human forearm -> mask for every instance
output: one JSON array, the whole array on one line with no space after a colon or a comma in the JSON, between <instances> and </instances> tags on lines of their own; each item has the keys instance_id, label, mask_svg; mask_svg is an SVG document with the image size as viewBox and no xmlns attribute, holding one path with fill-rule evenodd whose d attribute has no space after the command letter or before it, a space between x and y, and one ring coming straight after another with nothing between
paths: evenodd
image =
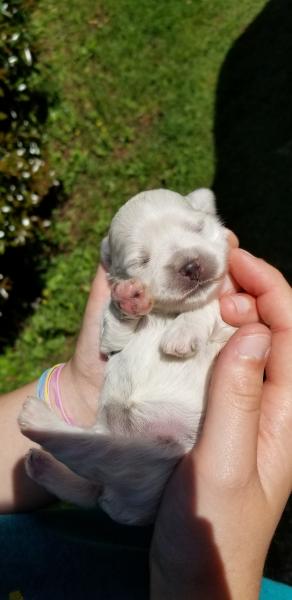
<instances>
[{"instance_id":1,"label":"human forearm","mask_svg":"<svg viewBox=\"0 0 292 600\"><path fill-rule=\"evenodd\" d=\"M260 537L249 533L251 529L256 530L256 524L252 528L248 523L243 527L245 515L235 510L231 512L219 500L223 492L212 490L211 499L198 493L194 495L184 491L193 488L195 468L192 457L187 457L183 462L168 485L158 520L156 524L151 551L150 567L151 571L151 600L161 600L165 598L169 600L251 600L257 600L267 548L268 535ZM197 481L195 488L199 492L203 482ZM189 508L191 496L193 508ZM273 531L269 528L270 538Z\"/></svg>"},{"instance_id":2,"label":"human forearm","mask_svg":"<svg viewBox=\"0 0 292 600\"><path fill-rule=\"evenodd\" d=\"M0 459L0 513L31 510L49 503L54 499L42 488L38 486L27 476L24 466L24 458L30 448L38 446L22 435L19 428L17 419L26 398L31 395L35 396L37 392L37 381L9 393L0 396L0 436L2 447ZM60 391L64 408L76 424L84 426L90 426L95 422L97 403L97 389L79 371L78 367L72 359L63 367L60 378ZM53 409L62 417L54 403L52 403Z\"/></svg>"},{"instance_id":3,"label":"human forearm","mask_svg":"<svg viewBox=\"0 0 292 600\"><path fill-rule=\"evenodd\" d=\"M42 506L52 501L52 497L44 490L35 484L26 474L23 460L25 455L31 447L38 447L22 435L18 427L17 418L23 403L28 395L35 395L37 382L33 382L12 392L5 394L0 397L0 434L1 444L0 467L0 512L3 513L28 510Z\"/></svg>"}]
</instances>

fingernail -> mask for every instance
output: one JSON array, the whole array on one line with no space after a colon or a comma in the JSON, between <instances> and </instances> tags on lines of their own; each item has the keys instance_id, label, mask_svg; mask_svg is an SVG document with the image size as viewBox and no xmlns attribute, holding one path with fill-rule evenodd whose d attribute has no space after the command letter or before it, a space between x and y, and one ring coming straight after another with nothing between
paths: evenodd
<instances>
[{"instance_id":1,"label":"fingernail","mask_svg":"<svg viewBox=\"0 0 292 600\"><path fill-rule=\"evenodd\" d=\"M262 360L266 358L271 346L271 339L269 335L263 334L253 334L239 338L237 345L237 350L239 355L243 358Z\"/></svg>"},{"instance_id":2,"label":"fingernail","mask_svg":"<svg viewBox=\"0 0 292 600\"><path fill-rule=\"evenodd\" d=\"M229 298L232 302L236 310L239 314L245 314L250 311L251 305L250 300L245 296L243 295L237 294L231 297L229 295Z\"/></svg>"},{"instance_id":3,"label":"fingernail","mask_svg":"<svg viewBox=\"0 0 292 600\"><path fill-rule=\"evenodd\" d=\"M239 243L239 239L237 235L231 230L228 228L224 228L226 229L226 233L227 239L229 236L230 241L234 242L238 247Z\"/></svg>"}]
</instances>

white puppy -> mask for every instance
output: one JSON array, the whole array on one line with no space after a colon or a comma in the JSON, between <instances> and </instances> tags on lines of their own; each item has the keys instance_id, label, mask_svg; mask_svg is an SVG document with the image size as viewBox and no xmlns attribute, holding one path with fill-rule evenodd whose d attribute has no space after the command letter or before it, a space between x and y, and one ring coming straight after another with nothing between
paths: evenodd
<instances>
[{"instance_id":1,"label":"white puppy","mask_svg":"<svg viewBox=\"0 0 292 600\"><path fill-rule=\"evenodd\" d=\"M216 356L233 331L221 320L218 299L219 288L226 270L227 246L226 231L215 214L214 196L210 190L200 189L185 197L167 190L155 190L138 194L121 208L113 219L108 237L102 243L103 260L107 263L112 290L112 301L105 309L100 350L109 355L104 384L99 401L97 424L90 429L69 426L48 409L45 403L33 398L27 399L19 419L21 431L46 449L31 451L26 460L27 471L30 476L60 498L85 506L100 505L114 519L122 523L141 524L153 521L164 486L177 461L195 444L204 414L210 372Z\"/></svg>"}]
</instances>

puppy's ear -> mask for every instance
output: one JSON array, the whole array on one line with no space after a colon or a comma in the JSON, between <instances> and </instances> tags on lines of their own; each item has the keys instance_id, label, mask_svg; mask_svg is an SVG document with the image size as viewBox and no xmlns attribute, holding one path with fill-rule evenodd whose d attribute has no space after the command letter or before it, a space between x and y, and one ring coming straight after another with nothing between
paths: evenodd
<instances>
[{"instance_id":1,"label":"puppy's ear","mask_svg":"<svg viewBox=\"0 0 292 600\"><path fill-rule=\"evenodd\" d=\"M192 192L186 196L186 199L191 205L194 209L204 212L208 214L216 214L216 207L215 196L213 192L209 189L205 188L201 188Z\"/></svg>"},{"instance_id":2,"label":"puppy's ear","mask_svg":"<svg viewBox=\"0 0 292 600\"><path fill-rule=\"evenodd\" d=\"M109 237L107 236L105 237L104 237L101 243L100 254L100 259L102 264L106 271L110 271L109 270L111 266L111 258L109 242Z\"/></svg>"}]
</instances>

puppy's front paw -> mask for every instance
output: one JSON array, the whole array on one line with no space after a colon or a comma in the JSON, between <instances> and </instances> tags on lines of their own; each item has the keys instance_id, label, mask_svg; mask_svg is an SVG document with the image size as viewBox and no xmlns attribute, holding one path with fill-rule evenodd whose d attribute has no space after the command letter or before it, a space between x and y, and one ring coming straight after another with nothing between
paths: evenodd
<instances>
[{"instance_id":1,"label":"puppy's front paw","mask_svg":"<svg viewBox=\"0 0 292 600\"><path fill-rule=\"evenodd\" d=\"M119 308L121 312L129 316L138 317L148 314L151 310L153 305L153 301L150 295L150 293L146 286L136 279L122 280L114 284L111 291L112 299Z\"/></svg>"},{"instance_id":2,"label":"puppy's front paw","mask_svg":"<svg viewBox=\"0 0 292 600\"><path fill-rule=\"evenodd\" d=\"M164 334L161 341L160 348L165 354L173 356L180 358L187 358L195 355L198 351L200 343L199 339L186 328L175 329L169 328Z\"/></svg>"}]
</instances>

